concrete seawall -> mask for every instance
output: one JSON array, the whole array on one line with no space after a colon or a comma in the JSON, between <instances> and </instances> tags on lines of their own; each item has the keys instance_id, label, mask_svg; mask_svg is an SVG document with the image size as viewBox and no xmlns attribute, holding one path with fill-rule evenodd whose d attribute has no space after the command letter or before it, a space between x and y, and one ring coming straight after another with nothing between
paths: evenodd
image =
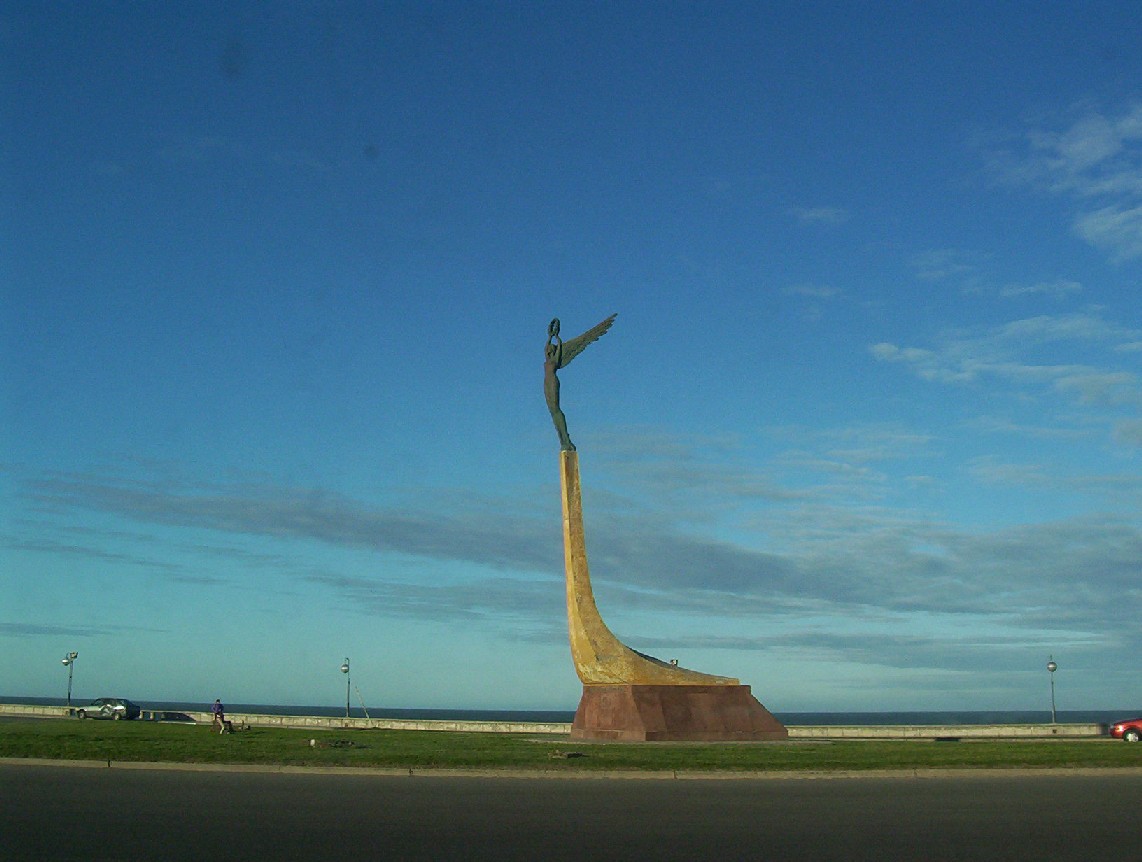
<instances>
[{"instance_id":1,"label":"concrete seawall","mask_svg":"<svg viewBox=\"0 0 1142 862\"><path fill-rule=\"evenodd\" d=\"M1055 738L1084 739L1107 737L1107 726L1103 724L1043 724L952 725L818 726L788 726L790 739L906 739L929 740L1012 739L1051 739Z\"/></svg>"},{"instance_id":2,"label":"concrete seawall","mask_svg":"<svg viewBox=\"0 0 1142 862\"><path fill-rule=\"evenodd\" d=\"M802 740L855 739L975 740L984 739L1082 739L1107 738L1107 725L1099 724L1039 724L967 725L815 726L788 726L790 739ZM226 717L237 726L294 728L320 730L374 729L560 735L569 737L571 725L567 723L547 723L488 721L378 719L231 713ZM76 707L0 704L0 717L73 718ZM213 718L208 711L172 713L144 709L143 720L190 722L209 725Z\"/></svg>"}]
</instances>

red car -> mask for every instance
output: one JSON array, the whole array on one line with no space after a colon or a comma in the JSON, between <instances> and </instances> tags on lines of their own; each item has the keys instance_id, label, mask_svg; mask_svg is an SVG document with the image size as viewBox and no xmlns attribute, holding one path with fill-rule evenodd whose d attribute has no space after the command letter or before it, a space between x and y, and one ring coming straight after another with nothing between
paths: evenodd
<instances>
[{"instance_id":1,"label":"red car","mask_svg":"<svg viewBox=\"0 0 1142 862\"><path fill-rule=\"evenodd\" d=\"M1142 738L1142 718L1134 718L1116 722L1111 726L1109 732L1111 737L1116 738L1120 738L1128 742L1139 742Z\"/></svg>"}]
</instances>

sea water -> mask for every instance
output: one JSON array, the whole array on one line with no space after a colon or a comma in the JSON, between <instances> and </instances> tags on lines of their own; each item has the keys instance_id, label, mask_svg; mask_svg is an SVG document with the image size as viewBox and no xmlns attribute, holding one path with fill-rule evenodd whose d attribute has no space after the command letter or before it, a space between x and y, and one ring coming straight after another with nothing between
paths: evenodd
<instances>
[{"instance_id":1,"label":"sea water","mask_svg":"<svg viewBox=\"0 0 1142 862\"><path fill-rule=\"evenodd\" d=\"M791 726L951 725L1033 724L1051 722L1051 710L958 710L954 711L846 712L773 712L774 716L784 724ZM571 723L575 710L407 709L368 707L368 717L389 719L557 723ZM346 715L345 706L292 705L225 703L227 713L337 717ZM1117 710L1058 710L1055 717L1058 723L1105 724L1142 714L1142 706ZM144 709L171 712L210 711L211 702L190 702L138 701ZM67 705L64 698L0 697L0 702L59 706ZM365 718L365 712L359 705L349 709L350 717ZM82 706L88 701L73 697L71 706Z\"/></svg>"}]
</instances>

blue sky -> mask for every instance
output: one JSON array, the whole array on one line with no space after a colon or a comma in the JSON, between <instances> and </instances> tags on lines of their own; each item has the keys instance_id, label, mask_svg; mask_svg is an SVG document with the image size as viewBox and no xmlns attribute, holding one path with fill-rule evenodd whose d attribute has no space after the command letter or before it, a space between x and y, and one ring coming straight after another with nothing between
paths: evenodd
<instances>
[{"instance_id":1,"label":"blue sky","mask_svg":"<svg viewBox=\"0 0 1142 862\"><path fill-rule=\"evenodd\" d=\"M628 645L706 672L740 677L771 710L1048 709L1047 657L1054 655L1059 709L1112 709L1142 702L1142 376L1138 278L1142 252L1142 20L1134 3L519 3L237 3L0 5L0 694L63 696L63 654L76 649L75 696L337 705L345 695L342 659L369 706L573 709L580 692L566 641L556 435L542 397L546 323L557 315L567 338L618 312L614 329L562 372L564 412L580 454L589 556L600 610Z\"/></svg>"}]
</instances>

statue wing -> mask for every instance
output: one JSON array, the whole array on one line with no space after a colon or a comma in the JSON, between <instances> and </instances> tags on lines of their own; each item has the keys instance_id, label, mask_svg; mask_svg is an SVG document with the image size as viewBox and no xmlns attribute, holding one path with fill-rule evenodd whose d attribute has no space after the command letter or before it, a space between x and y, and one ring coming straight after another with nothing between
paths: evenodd
<instances>
[{"instance_id":1,"label":"statue wing","mask_svg":"<svg viewBox=\"0 0 1142 862\"><path fill-rule=\"evenodd\" d=\"M609 330L617 314L612 315L577 337L563 342L559 367L564 367L590 344L598 339Z\"/></svg>"}]
</instances>

